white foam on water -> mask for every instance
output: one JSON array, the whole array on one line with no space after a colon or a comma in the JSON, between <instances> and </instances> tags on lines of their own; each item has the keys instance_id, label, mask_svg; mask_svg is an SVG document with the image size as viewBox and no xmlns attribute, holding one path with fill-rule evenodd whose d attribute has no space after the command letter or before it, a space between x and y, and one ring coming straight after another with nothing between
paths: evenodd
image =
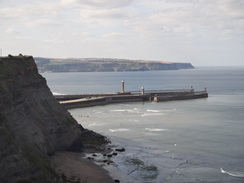
<instances>
[{"instance_id":1,"label":"white foam on water","mask_svg":"<svg viewBox=\"0 0 244 183\"><path fill-rule=\"evenodd\" d=\"M220 168L221 172L221 173L229 175L235 177L243 177L244 179L244 173L242 172L229 172L222 169L224 168Z\"/></svg>"},{"instance_id":2,"label":"white foam on water","mask_svg":"<svg viewBox=\"0 0 244 183\"><path fill-rule=\"evenodd\" d=\"M174 109L166 110L163 111L173 112L176 111L175 107Z\"/></svg>"},{"instance_id":3,"label":"white foam on water","mask_svg":"<svg viewBox=\"0 0 244 183\"><path fill-rule=\"evenodd\" d=\"M52 92L53 95L66 95L64 94L59 93L55 92Z\"/></svg>"},{"instance_id":4,"label":"white foam on water","mask_svg":"<svg viewBox=\"0 0 244 183\"><path fill-rule=\"evenodd\" d=\"M172 151L173 150L166 150L165 153L168 153Z\"/></svg>"},{"instance_id":5,"label":"white foam on water","mask_svg":"<svg viewBox=\"0 0 244 183\"><path fill-rule=\"evenodd\" d=\"M159 113L159 112L163 113L161 112L171 112L176 111L175 107L174 109L169 109L155 110L147 109L147 112Z\"/></svg>"},{"instance_id":6,"label":"white foam on water","mask_svg":"<svg viewBox=\"0 0 244 183\"><path fill-rule=\"evenodd\" d=\"M136 122L136 123L140 122L140 120L134 119L129 119L124 121L132 122Z\"/></svg>"},{"instance_id":7,"label":"white foam on water","mask_svg":"<svg viewBox=\"0 0 244 183\"><path fill-rule=\"evenodd\" d=\"M88 127L97 126L102 126L106 124L107 123L91 123L93 124L89 124Z\"/></svg>"},{"instance_id":8,"label":"white foam on water","mask_svg":"<svg viewBox=\"0 0 244 183\"><path fill-rule=\"evenodd\" d=\"M145 128L146 131L155 132L168 131L168 129L164 129L154 128Z\"/></svg>"},{"instance_id":9,"label":"white foam on water","mask_svg":"<svg viewBox=\"0 0 244 183\"><path fill-rule=\"evenodd\" d=\"M135 108L133 109L118 109L110 110L110 112L125 112L134 113L138 113L139 111Z\"/></svg>"},{"instance_id":10,"label":"white foam on water","mask_svg":"<svg viewBox=\"0 0 244 183\"><path fill-rule=\"evenodd\" d=\"M127 110L122 109L119 109L115 110L109 110L112 112L125 112Z\"/></svg>"},{"instance_id":11,"label":"white foam on water","mask_svg":"<svg viewBox=\"0 0 244 183\"><path fill-rule=\"evenodd\" d=\"M138 112L133 109L128 109L125 111L133 113L136 112Z\"/></svg>"},{"instance_id":12,"label":"white foam on water","mask_svg":"<svg viewBox=\"0 0 244 183\"><path fill-rule=\"evenodd\" d=\"M145 113L141 115L142 117L149 116L156 116L165 115L165 113Z\"/></svg>"},{"instance_id":13,"label":"white foam on water","mask_svg":"<svg viewBox=\"0 0 244 183\"><path fill-rule=\"evenodd\" d=\"M95 126L96 126L96 123L91 123L93 124L89 124L88 127Z\"/></svg>"},{"instance_id":14,"label":"white foam on water","mask_svg":"<svg viewBox=\"0 0 244 183\"><path fill-rule=\"evenodd\" d=\"M130 129L123 128L119 128L117 129L109 129L110 132L123 132L130 131Z\"/></svg>"},{"instance_id":15,"label":"white foam on water","mask_svg":"<svg viewBox=\"0 0 244 183\"><path fill-rule=\"evenodd\" d=\"M155 112L156 113L161 111L159 110L153 110L147 109L148 112Z\"/></svg>"}]
</instances>

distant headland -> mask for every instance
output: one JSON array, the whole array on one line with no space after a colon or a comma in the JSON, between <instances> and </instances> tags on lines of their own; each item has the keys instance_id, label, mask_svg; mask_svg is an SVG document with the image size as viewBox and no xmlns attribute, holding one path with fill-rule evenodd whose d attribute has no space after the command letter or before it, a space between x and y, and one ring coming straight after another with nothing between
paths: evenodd
<instances>
[{"instance_id":1,"label":"distant headland","mask_svg":"<svg viewBox=\"0 0 244 183\"><path fill-rule=\"evenodd\" d=\"M194 69L191 63L182 63L158 61L140 60L119 59L111 58L68 58L64 59L58 58L50 58L36 57L34 58L40 72L113 72L136 71L146 71L165 70L169 70L190 69Z\"/></svg>"}]
</instances>

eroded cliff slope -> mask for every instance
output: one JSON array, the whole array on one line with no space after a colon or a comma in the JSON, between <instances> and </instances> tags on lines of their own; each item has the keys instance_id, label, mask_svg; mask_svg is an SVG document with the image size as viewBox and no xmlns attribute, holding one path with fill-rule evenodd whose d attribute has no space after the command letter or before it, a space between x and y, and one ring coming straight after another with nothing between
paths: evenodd
<instances>
[{"instance_id":1,"label":"eroded cliff slope","mask_svg":"<svg viewBox=\"0 0 244 183\"><path fill-rule=\"evenodd\" d=\"M39 74L35 63L32 56L21 56L14 57L0 57L0 182L59 182L59 177L53 170L50 162L48 156L58 150L66 150L72 147L76 141L79 143L79 139L82 133L82 128L72 117L54 98L46 84L46 80Z\"/></svg>"}]
</instances>

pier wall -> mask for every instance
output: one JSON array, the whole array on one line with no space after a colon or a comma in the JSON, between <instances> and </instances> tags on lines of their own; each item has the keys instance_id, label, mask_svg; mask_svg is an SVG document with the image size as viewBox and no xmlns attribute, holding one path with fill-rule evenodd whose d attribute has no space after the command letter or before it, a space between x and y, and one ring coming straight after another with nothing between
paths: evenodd
<instances>
[{"instance_id":1,"label":"pier wall","mask_svg":"<svg viewBox=\"0 0 244 183\"><path fill-rule=\"evenodd\" d=\"M72 100L62 101L59 102L68 109L77 108L88 107L93 106L110 104L115 103L135 102L149 101L150 98L151 100L151 97L147 95L119 95L115 96L111 96L93 97L85 98Z\"/></svg>"},{"instance_id":2,"label":"pier wall","mask_svg":"<svg viewBox=\"0 0 244 183\"><path fill-rule=\"evenodd\" d=\"M154 100L155 102L164 101L180 100L196 99L201 98L206 98L208 97L208 93L204 92L194 92L192 93L182 93L170 95L160 95L154 96Z\"/></svg>"},{"instance_id":3,"label":"pier wall","mask_svg":"<svg viewBox=\"0 0 244 183\"><path fill-rule=\"evenodd\" d=\"M53 96L57 99L55 100L62 101L72 100L79 99L87 98L98 97L107 97L116 96L127 95L131 95L131 93L129 92L122 93L118 92L116 93L109 93L93 94L73 94L69 95L71 94L65 95L55 95Z\"/></svg>"},{"instance_id":4,"label":"pier wall","mask_svg":"<svg viewBox=\"0 0 244 183\"><path fill-rule=\"evenodd\" d=\"M201 98L205 98L209 97L207 91L201 91L195 92L191 90L192 91L184 91L176 92L178 91L169 92L171 91L163 92L156 92L140 94L132 94L131 92L119 93L96 94L92 94L72 95L55 95L55 98L64 106L68 109L77 108L88 107L93 106L110 104L115 103L134 102L151 101L158 102L162 101L181 100L196 99Z\"/></svg>"}]
</instances>

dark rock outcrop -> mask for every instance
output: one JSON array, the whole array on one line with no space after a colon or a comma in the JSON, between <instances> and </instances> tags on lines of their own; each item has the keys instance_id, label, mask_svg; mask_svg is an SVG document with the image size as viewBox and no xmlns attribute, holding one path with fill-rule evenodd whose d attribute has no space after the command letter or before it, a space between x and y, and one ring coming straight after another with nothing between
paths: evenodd
<instances>
[{"instance_id":1,"label":"dark rock outcrop","mask_svg":"<svg viewBox=\"0 0 244 183\"><path fill-rule=\"evenodd\" d=\"M74 148L79 150L82 146L82 134L87 131L81 127L66 110L56 101L46 83L46 80L39 74L35 63L32 56L21 56L0 57L0 182L12 183L17 182L32 182L36 183L47 182L60 182L61 178L56 173L53 169L48 156L56 151L63 150L68 150Z\"/></svg>"}]
</instances>

